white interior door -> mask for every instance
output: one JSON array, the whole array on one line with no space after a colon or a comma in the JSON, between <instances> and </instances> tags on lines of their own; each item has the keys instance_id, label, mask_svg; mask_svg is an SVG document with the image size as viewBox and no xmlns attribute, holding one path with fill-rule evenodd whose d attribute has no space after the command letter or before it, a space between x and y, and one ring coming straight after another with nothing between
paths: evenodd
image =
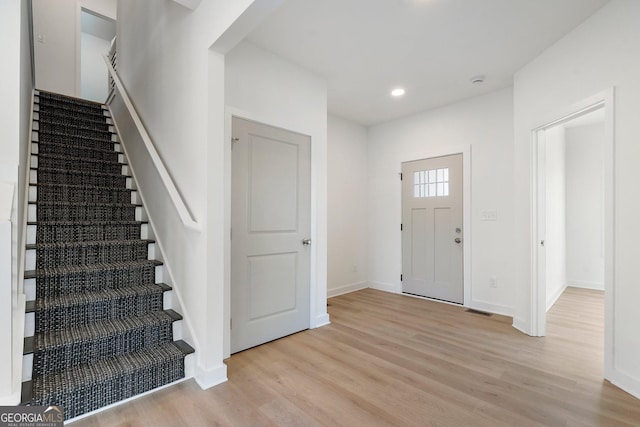
<instances>
[{"instance_id":1,"label":"white interior door","mask_svg":"<svg viewBox=\"0 0 640 427\"><path fill-rule=\"evenodd\" d=\"M233 117L232 128L234 141L232 147L231 288L231 353L236 352L309 328L310 308L310 137Z\"/></svg>"},{"instance_id":2,"label":"white interior door","mask_svg":"<svg viewBox=\"0 0 640 427\"><path fill-rule=\"evenodd\" d=\"M402 163L402 280L403 292L462 304L464 291L463 276L463 211L462 154L441 157Z\"/></svg>"}]
</instances>

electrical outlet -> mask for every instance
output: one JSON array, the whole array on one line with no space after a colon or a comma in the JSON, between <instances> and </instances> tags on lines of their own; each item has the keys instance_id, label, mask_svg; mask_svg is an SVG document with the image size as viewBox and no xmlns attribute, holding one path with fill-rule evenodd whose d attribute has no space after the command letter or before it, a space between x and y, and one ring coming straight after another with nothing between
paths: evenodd
<instances>
[{"instance_id":1,"label":"electrical outlet","mask_svg":"<svg viewBox=\"0 0 640 427\"><path fill-rule=\"evenodd\" d=\"M496 288L498 287L497 280L496 276L491 276L489 279L489 284L490 288Z\"/></svg>"}]
</instances>

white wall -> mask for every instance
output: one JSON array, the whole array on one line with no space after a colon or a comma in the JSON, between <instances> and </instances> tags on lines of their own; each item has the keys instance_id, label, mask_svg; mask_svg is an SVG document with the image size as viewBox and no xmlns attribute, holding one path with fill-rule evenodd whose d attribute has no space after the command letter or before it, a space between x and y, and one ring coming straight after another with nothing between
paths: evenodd
<instances>
[{"instance_id":1,"label":"white wall","mask_svg":"<svg viewBox=\"0 0 640 427\"><path fill-rule=\"evenodd\" d=\"M78 56L76 50L76 35L79 31L79 8L75 0L33 0L34 53L35 59L36 88L77 97L77 65Z\"/></svg>"},{"instance_id":2,"label":"white wall","mask_svg":"<svg viewBox=\"0 0 640 427\"><path fill-rule=\"evenodd\" d=\"M569 286L604 290L603 203L604 190L603 183L603 157L604 123L587 125L567 128L565 136L566 146L566 206L567 274L567 282Z\"/></svg>"},{"instance_id":3,"label":"white wall","mask_svg":"<svg viewBox=\"0 0 640 427\"><path fill-rule=\"evenodd\" d=\"M326 309L327 281L327 119L326 82L315 75L266 51L246 42L242 42L225 56L225 101L230 114L311 136L311 238L313 243L311 247L311 328L328 323ZM228 133L228 142L232 134Z\"/></svg>"},{"instance_id":4,"label":"white wall","mask_svg":"<svg viewBox=\"0 0 640 427\"><path fill-rule=\"evenodd\" d=\"M186 318L192 327L197 353L196 379L201 386L208 387L226 380L226 367L223 363L223 336L229 325L224 323L224 279L225 275L224 230L224 57L212 57L209 47L254 1L248 0L232 2L213 0L202 3L194 12L169 1L139 2L119 1L117 26L119 70L123 82L151 136L158 151L193 217L203 228L202 232L188 231L178 219L166 193L159 186L143 189L146 200L152 202L148 212L153 219L157 239L162 243L166 262L171 266L174 283L182 298ZM153 176L153 171L137 170L137 174Z\"/></svg>"},{"instance_id":5,"label":"white wall","mask_svg":"<svg viewBox=\"0 0 640 427\"><path fill-rule=\"evenodd\" d=\"M367 219L369 215L367 205L367 129L362 126L334 116L329 115L327 126L327 164L328 224L327 286L329 297L369 286L367 282L368 262L367 264L368 238Z\"/></svg>"},{"instance_id":6,"label":"white wall","mask_svg":"<svg viewBox=\"0 0 640 427\"><path fill-rule=\"evenodd\" d=\"M471 230L465 230L465 242L471 245L471 299L464 304L480 309L507 314L512 312L514 274L513 267L513 180L512 153L513 109L511 89L505 89L427 112L370 128L368 138L368 153L369 267L370 286L401 293L400 275L401 271L401 187L399 177L402 162L428 157L434 150L456 149L462 146L471 146ZM481 215L487 211L496 211L497 221L481 221ZM491 276L496 278L497 288L490 287Z\"/></svg>"},{"instance_id":7,"label":"white wall","mask_svg":"<svg viewBox=\"0 0 640 427\"><path fill-rule=\"evenodd\" d=\"M558 125L545 131L545 172L546 204L545 208L546 220L545 250L546 258L546 308L548 311L566 288L567 284L566 259L566 195L565 130L564 126Z\"/></svg>"},{"instance_id":8,"label":"white wall","mask_svg":"<svg viewBox=\"0 0 640 427\"><path fill-rule=\"evenodd\" d=\"M637 193L637 184L640 180L638 161L640 157L640 96L640 25L640 2L633 0L613 0L516 74L514 84L515 138L514 164L516 221L515 235L517 300L514 325L526 332L534 331L530 316L531 302L531 267L530 200L531 130L555 119L557 114L568 113L569 107L608 88L615 87L615 142L615 219L613 282L615 288L610 290L613 297L612 317L614 357L607 369L610 379L635 395L640 397L640 342L638 336L640 288L637 284L640 276L640 264L637 259L637 243L640 239L640 199L629 196Z\"/></svg>"},{"instance_id":9,"label":"white wall","mask_svg":"<svg viewBox=\"0 0 640 427\"><path fill-rule=\"evenodd\" d=\"M104 103L108 95L108 82L106 65L103 58L109 51L111 42L84 32L81 35L81 91L80 95L82 98Z\"/></svg>"},{"instance_id":10,"label":"white wall","mask_svg":"<svg viewBox=\"0 0 640 427\"><path fill-rule=\"evenodd\" d=\"M15 353L23 339L21 325L16 322L17 316L12 316L13 311L18 312L21 308L19 304L18 274L21 251L18 247L21 235L19 221L22 217L23 192L17 190L22 189L27 161L26 156L29 134L28 130L30 114L32 86L31 79L31 63L28 21L28 2L16 0L0 1L0 40L4 42L3 59L0 64L0 127L4 135L0 139L0 181L2 188L0 200L0 210L3 221L10 219L11 223L2 222L3 233L9 232L11 240L2 242L0 290L2 302L0 338L4 345L0 355L0 405L16 405L19 401L19 385L21 360L16 360Z\"/></svg>"}]
</instances>

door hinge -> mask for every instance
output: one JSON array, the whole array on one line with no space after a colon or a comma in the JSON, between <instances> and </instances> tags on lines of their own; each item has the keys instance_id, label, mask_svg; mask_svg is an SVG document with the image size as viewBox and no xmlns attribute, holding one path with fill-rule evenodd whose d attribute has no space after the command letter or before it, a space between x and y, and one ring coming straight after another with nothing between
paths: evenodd
<instances>
[{"instance_id":1,"label":"door hinge","mask_svg":"<svg viewBox=\"0 0 640 427\"><path fill-rule=\"evenodd\" d=\"M240 139L236 137L232 137L231 140L231 149L233 150L234 143L238 142L239 140Z\"/></svg>"},{"instance_id":2,"label":"door hinge","mask_svg":"<svg viewBox=\"0 0 640 427\"><path fill-rule=\"evenodd\" d=\"M400 278L401 283L403 280L403 276L401 273Z\"/></svg>"},{"instance_id":3,"label":"door hinge","mask_svg":"<svg viewBox=\"0 0 640 427\"><path fill-rule=\"evenodd\" d=\"M400 173L400 179L402 182L403 178L403 173Z\"/></svg>"},{"instance_id":4,"label":"door hinge","mask_svg":"<svg viewBox=\"0 0 640 427\"><path fill-rule=\"evenodd\" d=\"M403 231L403 225L401 222L400 230Z\"/></svg>"}]
</instances>

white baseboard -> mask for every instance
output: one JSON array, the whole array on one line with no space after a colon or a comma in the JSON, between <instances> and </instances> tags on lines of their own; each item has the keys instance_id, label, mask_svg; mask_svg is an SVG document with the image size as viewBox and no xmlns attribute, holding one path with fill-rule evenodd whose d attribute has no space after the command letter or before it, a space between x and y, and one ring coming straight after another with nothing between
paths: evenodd
<instances>
[{"instance_id":1,"label":"white baseboard","mask_svg":"<svg viewBox=\"0 0 640 427\"><path fill-rule=\"evenodd\" d=\"M500 315L511 317L513 317L513 309L514 308L477 300L472 300L466 307L482 311Z\"/></svg>"},{"instance_id":2,"label":"white baseboard","mask_svg":"<svg viewBox=\"0 0 640 427\"><path fill-rule=\"evenodd\" d=\"M369 282L369 288L370 288L387 292L396 293L401 293L402 291L401 286L396 285L387 283L372 281Z\"/></svg>"},{"instance_id":3,"label":"white baseboard","mask_svg":"<svg viewBox=\"0 0 640 427\"><path fill-rule=\"evenodd\" d=\"M314 325L311 326L312 329L324 326L330 324L330 318L328 313L324 313L316 317Z\"/></svg>"},{"instance_id":4,"label":"white baseboard","mask_svg":"<svg viewBox=\"0 0 640 427\"><path fill-rule=\"evenodd\" d=\"M547 301L546 311L548 312L549 309L555 304L567 287L566 283L564 286L555 291L555 292Z\"/></svg>"},{"instance_id":5,"label":"white baseboard","mask_svg":"<svg viewBox=\"0 0 640 427\"><path fill-rule=\"evenodd\" d=\"M218 385L227 381L227 368L226 364L222 363L222 364L212 369L207 370L203 370L199 367L196 368L196 373L194 378L201 389L205 390L214 386Z\"/></svg>"},{"instance_id":6,"label":"white baseboard","mask_svg":"<svg viewBox=\"0 0 640 427\"><path fill-rule=\"evenodd\" d=\"M359 282L341 286L333 288L327 290L327 297L329 298L360 290L363 289L368 288L369 286L368 282L364 281L363 282Z\"/></svg>"},{"instance_id":7,"label":"white baseboard","mask_svg":"<svg viewBox=\"0 0 640 427\"><path fill-rule=\"evenodd\" d=\"M602 282L591 282L575 280L568 280L567 286L572 287L597 290L604 290L604 283Z\"/></svg>"},{"instance_id":8,"label":"white baseboard","mask_svg":"<svg viewBox=\"0 0 640 427\"><path fill-rule=\"evenodd\" d=\"M637 379L623 373L613 368L612 376L606 379L617 387L618 387L638 399L640 399L640 380Z\"/></svg>"},{"instance_id":9,"label":"white baseboard","mask_svg":"<svg viewBox=\"0 0 640 427\"><path fill-rule=\"evenodd\" d=\"M512 327L513 327L524 334L531 336L528 325L527 324L524 320L514 317L513 320Z\"/></svg>"}]
</instances>

